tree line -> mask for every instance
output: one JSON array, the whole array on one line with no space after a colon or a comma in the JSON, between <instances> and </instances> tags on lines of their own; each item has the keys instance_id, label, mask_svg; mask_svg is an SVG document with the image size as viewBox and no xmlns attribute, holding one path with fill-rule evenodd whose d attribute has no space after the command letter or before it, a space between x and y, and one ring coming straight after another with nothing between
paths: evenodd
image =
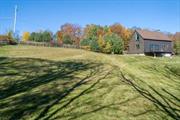
<instances>
[{"instance_id":1,"label":"tree line","mask_svg":"<svg viewBox=\"0 0 180 120\"><path fill-rule=\"evenodd\" d=\"M133 30L129 29L125 28L125 27L118 23L108 26L104 26L92 24L87 25L83 28L80 26L76 24L67 23L63 25L62 25L58 31L54 34L50 31L43 31L28 33L30 32L24 32L22 38L23 41L27 41L44 42L51 42L58 45L58 46L62 46L64 44L68 44L72 45L81 46L81 48L98 52L107 53L122 54L122 52L128 48L128 43L130 39Z\"/></svg>"},{"instance_id":2,"label":"tree line","mask_svg":"<svg viewBox=\"0 0 180 120\"><path fill-rule=\"evenodd\" d=\"M104 26L92 24L87 25L83 28L80 26L76 24L67 23L62 25L58 31L54 34L52 32L47 30L43 31L28 33L30 32L24 32L22 38L23 41L45 42L50 42L59 46L63 46L63 44L75 45L84 49L93 51L98 52L106 53L110 54L111 53L118 54L122 54L124 50L128 50L128 45L134 30L135 29L142 29L137 27L129 29L118 23L108 26ZM175 33L177 34L169 34L169 36L174 42L174 51L176 54L180 54L180 38L179 33Z\"/></svg>"}]
</instances>

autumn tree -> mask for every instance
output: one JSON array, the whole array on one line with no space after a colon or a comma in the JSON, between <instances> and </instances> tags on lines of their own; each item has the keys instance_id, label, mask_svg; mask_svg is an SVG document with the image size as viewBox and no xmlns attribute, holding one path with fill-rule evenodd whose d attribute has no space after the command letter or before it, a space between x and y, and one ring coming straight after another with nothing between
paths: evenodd
<instances>
[{"instance_id":1,"label":"autumn tree","mask_svg":"<svg viewBox=\"0 0 180 120\"><path fill-rule=\"evenodd\" d=\"M100 29L98 32L98 30L100 26L92 24L88 25L86 25L85 29L84 27L82 38L80 43L81 43L82 48L88 49L89 51L89 49L93 51L99 51L98 38L98 36L96 35L101 34L101 33Z\"/></svg>"},{"instance_id":2,"label":"autumn tree","mask_svg":"<svg viewBox=\"0 0 180 120\"><path fill-rule=\"evenodd\" d=\"M105 31L104 27L100 26L101 25L89 24L91 25L86 25L86 27L84 29L83 34L84 32L83 37L82 41L81 39L82 43L89 43L89 46L91 46L91 48L95 48L93 50L97 51L101 50L99 51L104 51L102 50L104 45L103 41L103 37L106 31ZM83 42L84 41L86 41L89 40L89 42Z\"/></svg>"},{"instance_id":3,"label":"autumn tree","mask_svg":"<svg viewBox=\"0 0 180 120\"><path fill-rule=\"evenodd\" d=\"M105 48L105 43L103 39L103 37L100 33L97 43L98 42L99 47L101 52L103 52L104 46Z\"/></svg>"},{"instance_id":4,"label":"autumn tree","mask_svg":"<svg viewBox=\"0 0 180 120\"><path fill-rule=\"evenodd\" d=\"M63 42L68 41L68 43L79 46L80 42L81 34L82 30L81 32L81 27L79 25L67 23L63 25L62 24L60 31L62 32L63 38Z\"/></svg>"},{"instance_id":5,"label":"autumn tree","mask_svg":"<svg viewBox=\"0 0 180 120\"><path fill-rule=\"evenodd\" d=\"M24 42L28 41L30 37L30 33L28 32L24 32L22 38L22 39Z\"/></svg>"},{"instance_id":6,"label":"autumn tree","mask_svg":"<svg viewBox=\"0 0 180 120\"><path fill-rule=\"evenodd\" d=\"M87 26L84 28L83 34L83 38L87 38L91 40L93 39L97 39L99 37L97 36L103 33L102 30L99 29L102 28L98 25L92 24L89 25L85 25Z\"/></svg>"},{"instance_id":7,"label":"autumn tree","mask_svg":"<svg viewBox=\"0 0 180 120\"><path fill-rule=\"evenodd\" d=\"M116 31L116 26L112 26L112 28L107 26L103 26L91 24L92 25L87 25L84 29L83 39L81 41L81 45L89 45L92 51L96 51L105 53L109 53L122 54L124 49L124 43L120 36L120 32L121 34L122 32L124 36L124 38L128 36L128 31L127 34L125 30L125 33L124 30L126 28L122 28L123 33L119 28L118 26Z\"/></svg>"},{"instance_id":8,"label":"autumn tree","mask_svg":"<svg viewBox=\"0 0 180 120\"><path fill-rule=\"evenodd\" d=\"M120 38L121 37L124 42L124 49L127 50L128 48L129 41L132 34L132 32L128 29L125 28L125 27L120 24L117 23L112 25L111 24L110 28L112 32L113 33L117 34Z\"/></svg>"},{"instance_id":9,"label":"autumn tree","mask_svg":"<svg viewBox=\"0 0 180 120\"><path fill-rule=\"evenodd\" d=\"M59 46L62 46L63 42L63 35L62 31L57 31L56 35L57 33L57 42Z\"/></svg>"},{"instance_id":10,"label":"autumn tree","mask_svg":"<svg viewBox=\"0 0 180 120\"><path fill-rule=\"evenodd\" d=\"M112 52L112 46L110 42L106 42L105 47L103 50L104 53L108 53L108 54Z\"/></svg>"}]
</instances>

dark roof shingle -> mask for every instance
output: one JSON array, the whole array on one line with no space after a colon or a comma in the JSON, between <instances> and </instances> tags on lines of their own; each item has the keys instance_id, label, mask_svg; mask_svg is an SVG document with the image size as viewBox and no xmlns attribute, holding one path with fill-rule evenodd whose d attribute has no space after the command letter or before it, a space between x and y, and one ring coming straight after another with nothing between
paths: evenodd
<instances>
[{"instance_id":1,"label":"dark roof shingle","mask_svg":"<svg viewBox=\"0 0 180 120\"><path fill-rule=\"evenodd\" d=\"M172 41L168 36L160 32L151 31L145 30L136 30L143 38L144 39L158 40L167 41Z\"/></svg>"}]
</instances>

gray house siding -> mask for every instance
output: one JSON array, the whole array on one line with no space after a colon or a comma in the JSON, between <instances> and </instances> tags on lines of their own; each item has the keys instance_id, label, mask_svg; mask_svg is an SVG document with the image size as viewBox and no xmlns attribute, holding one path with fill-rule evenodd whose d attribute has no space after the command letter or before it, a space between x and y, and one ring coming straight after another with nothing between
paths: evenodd
<instances>
[{"instance_id":1,"label":"gray house siding","mask_svg":"<svg viewBox=\"0 0 180 120\"><path fill-rule=\"evenodd\" d=\"M136 32L134 32L133 36L132 34L132 39L130 40L128 53L131 54L143 54L144 52L144 41L142 37ZM136 33L139 37L139 40L136 40Z\"/></svg>"},{"instance_id":2,"label":"gray house siding","mask_svg":"<svg viewBox=\"0 0 180 120\"><path fill-rule=\"evenodd\" d=\"M136 30L133 34L131 39L129 43L128 53L131 54L144 54L149 53L147 54L152 53L173 53L173 43L172 41L164 40L160 40L144 39ZM137 41L137 36L135 35L138 35L138 39Z\"/></svg>"},{"instance_id":3,"label":"gray house siding","mask_svg":"<svg viewBox=\"0 0 180 120\"><path fill-rule=\"evenodd\" d=\"M172 42L170 41L164 41L160 40L162 41L152 40L144 40L144 52L147 53L153 52L162 53L172 53L173 49L172 51Z\"/></svg>"}]
</instances>

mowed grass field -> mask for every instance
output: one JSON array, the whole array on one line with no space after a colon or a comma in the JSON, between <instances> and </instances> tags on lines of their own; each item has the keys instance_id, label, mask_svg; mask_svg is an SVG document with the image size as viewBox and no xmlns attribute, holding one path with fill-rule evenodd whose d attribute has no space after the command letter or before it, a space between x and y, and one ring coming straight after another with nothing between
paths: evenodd
<instances>
[{"instance_id":1,"label":"mowed grass field","mask_svg":"<svg viewBox=\"0 0 180 120\"><path fill-rule=\"evenodd\" d=\"M122 55L109 55L76 49L59 48L24 46L18 45L20 46L6 46L0 47L0 120L71 120L77 119L78 120L167 120L180 119L180 57L166 58L156 58L144 56Z\"/></svg>"}]
</instances>

